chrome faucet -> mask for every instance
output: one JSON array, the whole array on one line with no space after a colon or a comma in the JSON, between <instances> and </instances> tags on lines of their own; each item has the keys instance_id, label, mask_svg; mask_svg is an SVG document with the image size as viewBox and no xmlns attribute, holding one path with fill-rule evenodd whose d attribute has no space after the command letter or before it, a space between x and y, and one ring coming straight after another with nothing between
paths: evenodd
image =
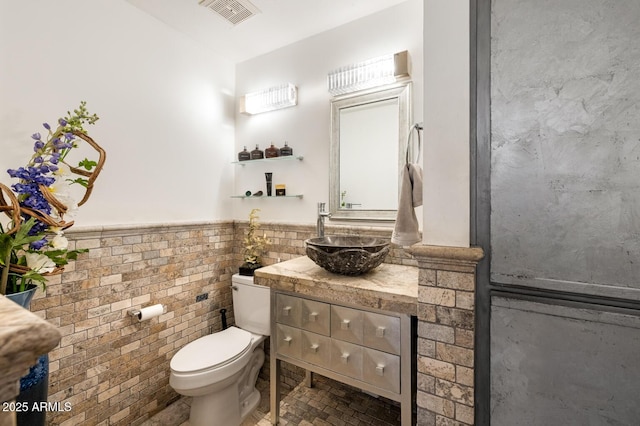
<instances>
[{"instance_id":1,"label":"chrome faucet","mask_svg":"<svg viewBox=\"0 0 640 426\"><path fill-rule=\"evenodd\" d=\"M319 201L318 206L317 232L318 237L323 237L324 235L324 222L325 218L331 217L331 213L325 211L325 203Z\"/></svg>"}]
</instances>

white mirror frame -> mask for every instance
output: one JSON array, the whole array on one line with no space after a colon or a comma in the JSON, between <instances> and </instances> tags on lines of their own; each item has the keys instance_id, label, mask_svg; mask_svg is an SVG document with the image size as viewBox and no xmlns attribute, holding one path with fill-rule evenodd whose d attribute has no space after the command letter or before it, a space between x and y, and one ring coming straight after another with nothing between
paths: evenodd
<instances>
[{"instance_id":1,"label":"white mirror frame","mask_svg":"<svg viewBox=\"0 0 640 426\"><path fill-rule=\"evenodd\" d=\"M399 109L399 129L397 141L397 169L400 174L406 161L406 147L409 131L412 121L411 81L404 81L372 89L336 97L331 99L331 126L329 199L330 219L335 220L395 221L398 209L380 210L352 209L341 208L340 197L340 113L341 109L397 98ZM401 176L398 176L398 195L400 190Z\"/></svg>"}]
</instances>

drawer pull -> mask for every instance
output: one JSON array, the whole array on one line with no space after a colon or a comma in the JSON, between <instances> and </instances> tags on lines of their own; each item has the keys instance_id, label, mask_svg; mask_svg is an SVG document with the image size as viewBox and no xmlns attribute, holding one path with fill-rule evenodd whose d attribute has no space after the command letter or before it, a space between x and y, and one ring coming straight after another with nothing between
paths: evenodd
<instances>
[{"instance_id":1,"label":"drawer pull","mask_svg":"<svg viewBox=\"0 0 640 426\"><path fill-rule=\"evenodd\" d=\"M290 346L293 339L289 336L288 336L283 339L285 343Z\"/></svg>"},{"instance_id":2,"label":"drawer pull","mask_svg":"<svg viewBox=\"0 0 640 426\"><path fill-rule=\"evenodd\" d=\"M343 353L341 356L341 361L343 364L347 364L349 358L349 354L347 353Z\"/></svg>"},{"instance_id":3,"label":"drawer pull","mask_svg":"<svg viewBox=\"0 0 640 426\"><path fill-rule=\"evenodd\" d=\"M289 316L290 312L292 308L291 306L287 306L283 308L283 316Z\"/></svg>"},{"instance_id":4,"label":"drawer pull","mask_svg":"<svg viewBox=\"0 0 640 426\"><path fill-rule=\"evenodd\" d=\"M380 338L384 337L385 333L385 327L379 326L376 330L376 337Z\"/></svg>"},{"instance_id":5,"label":"drawer pull","mask_svg":"<svg viewBox=\"0 0 640 426\"><path fill-rule=\"evenodd\" d=\"M341 324L341 329L344 330L348 330L350 325L350 320L346 319L344 319Z\"/></svg>"},{"instance_id":6,"label":"drawer pull","mask_svg":"<svg viewBox=\"0 0 640 426\"><path fill-rule=\"evenodd\" d=\"M318 313L317 312L313 312L309 314L309 322L316 322L318 315Z\"/></svg>"},{"instance_id":7,"label":"drawer pull","mask_svg":"<svg viewBox=\"0 0 640 426\"><path fill-rule=\"evenodd\" d=\"M315 353L317 353L319 346L318 344L312 344L310 347L311 351Z\"/></svg>"},{"instance_id":8,"label":"drawer pull","mask_svg":"<svg viewBox=\"0 0 640 426\"><path fill-rule=\"evenodd\" d=\"M376 374L379 376L383 376L384 374L384 365L378 365L376 368Z\"/></svg>"}]
</instances>

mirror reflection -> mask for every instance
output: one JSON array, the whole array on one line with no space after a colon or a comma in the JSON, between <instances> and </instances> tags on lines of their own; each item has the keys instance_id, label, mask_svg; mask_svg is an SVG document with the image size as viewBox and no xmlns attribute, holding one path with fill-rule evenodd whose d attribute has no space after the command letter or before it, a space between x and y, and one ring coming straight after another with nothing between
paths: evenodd
<instances>
[{"instance_id":1,"label":"mirror reflection","mask_svg":"<svg viewBox=\"0 0 640 426\"><path fill-rule=\"evenodd\" d=\"M399 128L397 111L398 107L398 98L393 98L341 109L340 114L340 194L341 198L340 207L361 210L397 210L397 198L395 189L398 184L398 170L396 165L377 167L361 167L367 164L384 164L386 159L395 157L397 150L393 142L397 136ZM360 173L349 173L358 169Z\"/></svg>"},{"instance_id":2,"label":"mirror reflection","mask_svg":"<svg viewBox=\"0 0 640 426\"><path fill-rule=\"evenodd\" d=\"M407 142L408 128L411 122L410 91L411 86L409 81L383 87L376 90L332 99L332 134L330 168L330 211L333 219L394 220L397 210L400 170L405 161L405 146Z\"/></svg>"}]
</instances>

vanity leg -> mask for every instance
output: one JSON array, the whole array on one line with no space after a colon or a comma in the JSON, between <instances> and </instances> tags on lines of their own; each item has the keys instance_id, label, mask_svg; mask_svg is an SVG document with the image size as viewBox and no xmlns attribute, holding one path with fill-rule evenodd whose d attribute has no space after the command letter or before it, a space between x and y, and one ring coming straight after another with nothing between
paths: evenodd
<instances>
[{"instance_id":1,"label":"vanity leg","mask_svg":"<svg viewBox=\"0 0 640 426\"><path fill-rule=\"evenodd\" d=\"M306 370L305 379L305 383L306 387L311 388L313 387L313 372L309 370Z\"/></svg>"},{"instance_id":2,"label":"vanity leg","mask_svg":"<svg viewBox=\"0 0 640 426\"><path fill-rule=\"evenodd\" d=\"M401 319L401 362L401 426L414 426L413 407L414 398L413 389L415 389L414 376L416 367L414 365L414 357L417 352L417 320L409 316L403 316Z\"/></svg>"},{"instance_id":3,"label":"vanity leg","mask_svg":"<svg viewBox=\"0 0 640 426\"><path fill-rule=\"evenodd\" d=\"M407 398L403 398L403 400L401 403L401 425L404 426L412 426L413 424L412 413L412 408L410 398L407 402Z\"/></svg>"},{"instance_id":4,"label":"vanity leg","mask_svg":"<svg viewBox=\"0 0 640 426\"><path fill-rule=\"evenodd\" d=\"M281 373L281 361L276 358L275 354L272 354L270 362L270 404L271 422L273 425L277 425L279 421L279 414L281 391L281 385L280 381Z\"/></svg>"},{"instance_id":5,"label":"vanity leg","mask_svg":"<svg viewBox=\"0 0 640 426\"><path fill-rule=\"evenodd\" d=\"M411 356L402 355L401 362L401 370L403 373L401 381L401 426L412 426L413 422L412 413L413 409L412 400L412 385L411 374L412 372L410 360Z\"/></svg>"}]
</instances>

